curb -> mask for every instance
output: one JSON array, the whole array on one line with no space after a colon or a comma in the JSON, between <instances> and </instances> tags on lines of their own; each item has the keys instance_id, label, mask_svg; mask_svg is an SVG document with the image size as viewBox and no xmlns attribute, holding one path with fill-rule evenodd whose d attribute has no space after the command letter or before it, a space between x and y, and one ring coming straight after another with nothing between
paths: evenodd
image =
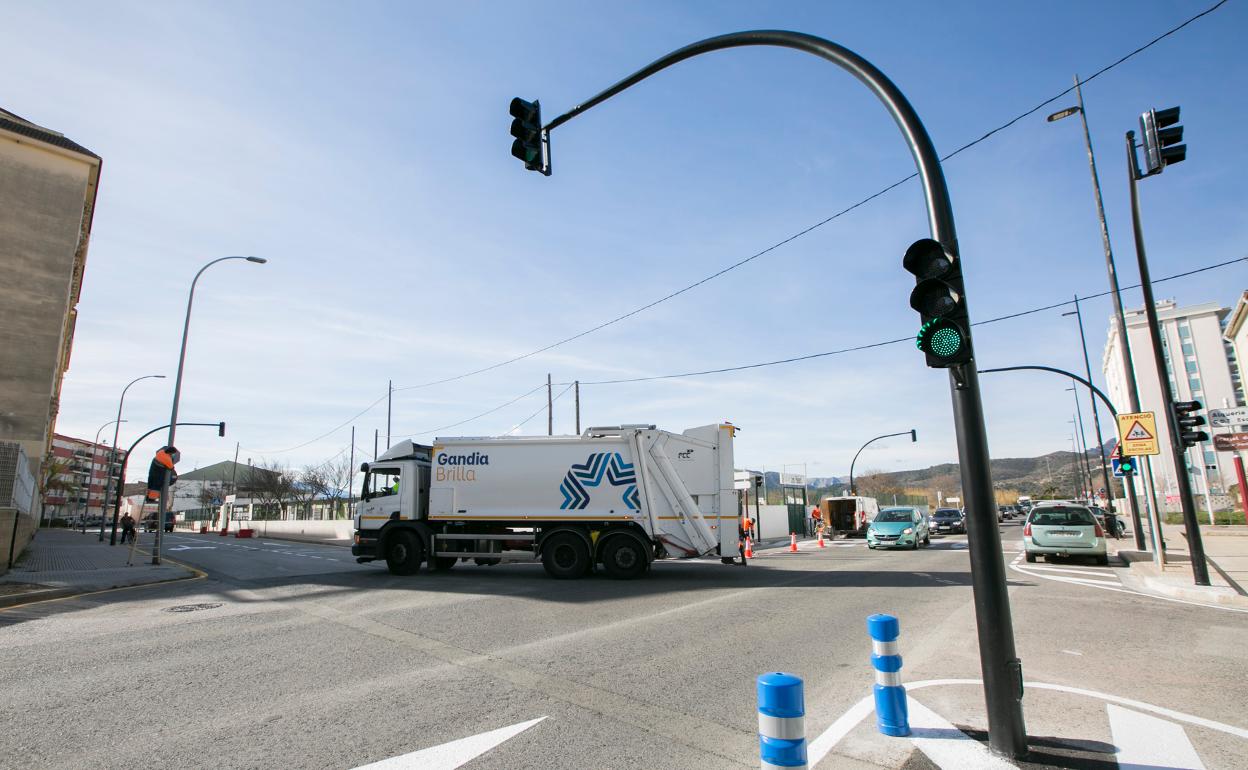
<instances>
[{"instance_id":1,"label":"curb","mask_svg":"<svg viewBox=\"0 0 1248 770\"><path fill-rule=\"evenodd\" d=\"M74 589L43 589L20 594L7 595L0 597L0 608L5 608L54 599L70 597L74 595Z\"/></svg>"},{"instance_id":2,"label":"curb","mask_svg":"<svg viewBox=\"0 0 1248 770\"><path fill-rule=\"evenodd\" d=\"M1244 597L1231 586L1217 586L1203 587L1174 585L1153 576L1141 574L1140 570L1128 569L1127 574L1121 576L1124 585L1140 592L1202 604L1225 606L1240 608L1248 608L1248 597ZM1131 569L1136 564L1152 565L1152 553L1132 550L1123 550L1116 554ZM1212 560L1208 560L1215 570L1220 571Z\"/></svg>"},{"instance_id":3,"label":"curb","mask_svg":"<svg viewBox=\"0 0 1248 770\"><path fill-rule=\"evenodd\" d=\"M164 560L191 572L190 575L136 583L122 584L83 591L73 588L54 588L0 597L0 612L13 607L29 604L117 591L206 578L207 573L197 568L166 558Z\"/></svg>"}]
</instances>

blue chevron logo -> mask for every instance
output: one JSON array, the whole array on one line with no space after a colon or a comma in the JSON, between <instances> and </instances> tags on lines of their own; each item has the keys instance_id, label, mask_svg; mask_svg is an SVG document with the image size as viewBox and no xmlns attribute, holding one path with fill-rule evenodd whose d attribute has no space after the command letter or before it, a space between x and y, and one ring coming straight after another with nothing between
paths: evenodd
<instances>
[{"instance_id":1,"label":"blue chevron logo","mask_svg":"<svg viewBox=\"0 0 1248 770\"><path fill-rule=\"evenodd\" d=\"M621 498L628 509L637 510L641 507L636 483L636 475L634 465L624 462L622 455L617 452L592 453L584 464L573 464L565 476L559 488L563 498L561 509L577 510L586 508L590 501L590 496L585 487L600 487L604 480L612 487L626 487Z\"/></svg>"}]
</instances>

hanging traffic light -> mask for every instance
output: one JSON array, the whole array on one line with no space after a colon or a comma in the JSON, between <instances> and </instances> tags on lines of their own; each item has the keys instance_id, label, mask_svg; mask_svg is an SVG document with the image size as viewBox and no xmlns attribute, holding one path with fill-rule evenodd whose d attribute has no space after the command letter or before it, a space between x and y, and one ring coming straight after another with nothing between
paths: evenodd
<instances>
[{"instance_id":1,"label":"hanging traffic light","mask_svg":"<svg viewBox=\"0 0 1248 770\"><path fill-rule=\"evenodd\" d=\"M1185 159L1186 146L1180 143L1183 137L1183 127L1178 124L1180 117L1180 107L1159 110L1151 110L1141 114L1140 121L1146 171L1148 175L1158 173L1167 165L1180 162Z\"/></svg>"},{"instance_id":2,"label":"hanging traffic light","mask_svg":"<svg viewBox=\"0 0 1248 770\"><path fill-rule=\"evenodd\" d=\"M968 314L965 303L963 283L958 260L937 241L930 239L920 239L910 246L903 259L903 267L916 276L916 286L910 297L910 305L921 314L922 325L916 337L916 346L926 354L928 367L947 368L970 361L972 356Z\"/></svg>"},{"instance_id":3,"label":"hanging traffic light","mask_svg":"<svg viewBox=\"0 0 1248 770\"><path fill-rule=\"evenodd\" d=\"M549 176L549 168L544 158L544 144L539 101L528 102L517 97L511 101L509 112L513 119L509 133L515 138L512 147L511 154L524 162L526 169L540 171Z\"/></svg>"},{"instance_id":4,"label":"hanging traffic light","mask_svg":"<svg viewBox=\"0 0 1248 770\"><path fill-rule=\"evenodd\" d=\"M1206 424L1206 419L1202 416L1194 414L1202 408L1201 402L1197 401L1173 402L1174 414L1180 440L1186 448L1190 448L1201 442L1209 441L1209 436L1205 431L1193 430L1198 427Z\"/></svg>"}]
</instances>

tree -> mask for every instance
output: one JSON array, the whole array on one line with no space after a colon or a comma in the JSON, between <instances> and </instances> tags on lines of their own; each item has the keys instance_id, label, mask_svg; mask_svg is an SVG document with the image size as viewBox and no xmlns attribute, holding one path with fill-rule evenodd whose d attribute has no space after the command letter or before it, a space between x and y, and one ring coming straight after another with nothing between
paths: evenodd
<instances>
[{"instance_id":1,"label":"tree","mask_svg":"<svg viewBox=\"0 0 1248 770\"><path fill-rule=\"evenodd\" d=\"M259 519L279 519L284 518L286 502L290 500L294 483L294 476L285 465L277 461L262 461L257 466L248 470L246 480L239 485L246 489L249 497L260 504L254 518Z\"/></svg>"}]
</instances>

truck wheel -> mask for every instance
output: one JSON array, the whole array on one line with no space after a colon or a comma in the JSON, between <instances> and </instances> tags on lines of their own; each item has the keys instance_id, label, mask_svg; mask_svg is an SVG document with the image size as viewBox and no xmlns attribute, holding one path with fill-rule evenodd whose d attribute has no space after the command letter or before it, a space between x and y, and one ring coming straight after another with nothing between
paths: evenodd
<instances>
[{"instance_id":1,"label":"truck wheel","mask_svg":"<svg viewBox=\"0 0 1248 770\"><path fill-rule=\"evenodd\" d=\"M543 565L548 574L557 579L571 579L581 577L590 571L591 563L589 550L583 539L570 532L555 533L542 543L542 559Z\"/></svg>"},{"instance_id":2,"label":"truck wheel","mask_svg":"<svg viewBox=\"0 0 1248 770\"><path fill-rule=\"evenodd\" d=\"M633 537L626 535L619 535L609 538L602 551L602 560L604 568L608 576L614 579L635 579L645 573L649 562L644 547Z\"/></svg>"},{"instance_id":3,"label":"truck wheel","mask_svg":"<svg viewBox=\"0 0 1248 770\"><path fill-rule=\"evenodd\" d=\"M411 575L417 572L423 559L423 549L419 539L412 531L400 531L388 538L385 555L387 566L391 574L400 575Z\"/></svg>"}]
</instances>

